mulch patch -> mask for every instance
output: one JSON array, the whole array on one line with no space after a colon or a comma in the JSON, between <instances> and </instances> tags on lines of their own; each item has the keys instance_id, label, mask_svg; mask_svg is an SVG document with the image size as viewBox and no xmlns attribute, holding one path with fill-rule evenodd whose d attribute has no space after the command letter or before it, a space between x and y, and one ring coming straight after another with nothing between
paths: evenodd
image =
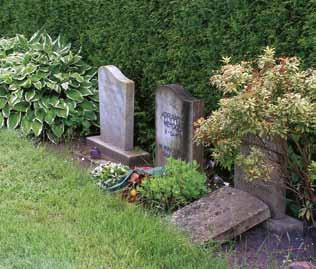
<instances>
[{"instance_id":1,"label":"mulch patch","mask_svg":"<svg viewBox=\"0 0 316 269\"><path fill-rule=\"evenodd\" d=\"M225 251L230 251L231 255L230 258L230 262L234 268L269 269L276 268L274 269L285 268L292 262L297 261L307 261L316 264L316 228L307 229L303 235L291 234L286 234L282 236L270 233L260 226L257 226L242 235L233 242L233 245L224 245L223 247Z\"/></svg>"}]
</instances>

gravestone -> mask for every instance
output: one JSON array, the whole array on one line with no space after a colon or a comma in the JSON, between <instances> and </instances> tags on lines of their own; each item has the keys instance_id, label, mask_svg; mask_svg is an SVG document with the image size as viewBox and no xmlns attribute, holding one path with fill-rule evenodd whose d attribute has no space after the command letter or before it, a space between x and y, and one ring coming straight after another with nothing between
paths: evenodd
<instances>
[{"instance_id":1,"label":"gravestone","mask_svg":"<svg viewBox=\"0 0 316 269\"><path fill-rule=\"evenodd\" d=\"M184 231L187 232L195 243L205 243L211 240L217 240L222 241L232 239L246 231L268 219L270 216L270 211L267 205L255 197L243 191L229 187L223 187L216 191L208 194L208 195L176 211L172 216L172 222L178 226Z\"/></svg>"},{"instance_id":2,"label":"gravestone","mask_svg":"<svg viewBox=\"0 0 316 269\"><path fill-rule=\"evenodd\" d=\"M134 147L133 143L134 135L134 105L135 85L133 81L124 76L122 72L117 67L109 65L111 66L104 66L99 68L98 75L98 79L100 106L100 122L101 132L100 136L91 137L87 138L88 144L99 149L104 156L112 160L120 162L124 164L132 166L145 164L149 162L150 157L147 152L139 151L133 151Z\"/></svg>"},{"instance_id":3,"label":"gravestone","mask_svg":"<svg viewBox=\"0 0 316 269\"><path fill-rule=\"evenodd\" d=\"M247 177L242 168L237 166L235 167L234 176L234 184L236 188L245 191L261 200L268 205L271 211L271 215L272 219L268 220L265 224L267 230L280 234L291 232L303 233L303 223L286 215L286 179L288 175L287 170L287 165L285 156L287 156L287 141L277 137L263 139L253 135L247 135L244 139L241 149L241 153L246 155L249 154L250 150L253 145L261 149L265 157L265 165L270 168L270 178L267 179L263 178L250 181Z\"/></svg>"},{"instance_id":4,"label":"gravestone","mask_svg":"<svg viewBox=\"0 0 316 269\"><path fill-rule=\"evenodd\" d=\"M196 160L202 167L203 161L203 148L194 144L193 142L194 130L194 122L198 119L203 116L204 105L202 101L191 96L182 86L173 84L159 87L156 92L156 166L164 166L167 157L172 157L189 162Z\"/></svg>"}]
</instances>

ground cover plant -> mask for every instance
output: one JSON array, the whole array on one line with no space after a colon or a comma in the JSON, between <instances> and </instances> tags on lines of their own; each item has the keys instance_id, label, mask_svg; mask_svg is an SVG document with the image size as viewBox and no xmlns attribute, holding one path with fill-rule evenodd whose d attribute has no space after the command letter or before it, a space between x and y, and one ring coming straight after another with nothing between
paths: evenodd
<instances>
[{"instance_id":1,"label":"ground cover plant","mask_svg":"<svg viewBox=\"0 0 316 269\"><path fill-rule=\"evenodd\" d=\"M242 168L250 180L269 180L271 170L278 166L278 174L287 182L298 209L296 214L312 222L314 221L316 201L315 162L316 104L315 100L316 88L316 69L302 69L300 59L296 57L276 57L274 48L266 48L256 61L246 61L236 64L232 64L230 58L223 58L224 64L220 70L211 77L211 83L223 91L224 96L220 101L218 109L205 119L200 119L197 124L196 141L212 147L213 151L213 157L225 167L231 169L235 163ZM246 154L240 150L243 144L250 144L250 151ZM281 147L281 152L268 146L272 143ZM280 155L279 161L275 162L274 154ZM248 136L252 136L251 141Z\"/></svg>"},{"instance_id":2,"label":"ground cover plant","mask_svg":"<svg viewBox=\"0 0 316 269\"><path fill-rule=\"evenodd\" d=\"M78 49L82 46L82 56L96 69L103 64L116 64L127 76L136 82L136 115L135 125L137 144L148 150L154 139L154 103L153 93L158 86L165 83L180 83L195 96L203 98L206 103L207 112L216 107L220 96L214 87L210 92L207 86L210 71L219 67L221 56L231 55L237 60L250 59L256 56L259 49L268 45L277 47L277 54L296 55L302 58L305 68L316 64L316 52L315 39L316 19L315 14L316 4L315 0L277 0L261 1L245 0L223 1L195 0L155 1L133 0L110 1L90 0L21 0L17 1L3 0L0 3L0 36L13 36L17 33L25 34L28 38L41 27L45 28L55 39L60 33Z\"/></svg>"},{"instance_id":3,"label":"ground cover plant","mask_svg":"<svg viewBox=\"0 0 316 269\"><path fill-rule=\"evenodd\" d=\"M130 205L106 193L95 186L95 182L90 178L88 173L73 165L67 158L48 153L43 148L34 146L11 130L1 130L0 135L0 268L55 268L67 269L72 268L106 268L121 269L144 268L148 269L205 268L228 268L222 259L213 256L210 250L206 250L193 246L181 235L157 217L152 216L134 205Z\"/></svg>"},{"instance_id":4,"label":"ground cover plant","mask_svg":"<svg viewBox=\"0 0 316 269\"><path fill-rule=\"evenodd\" d=\"M84 63L79 53L72 52L70 44L64 46L59 36L55 41L46 33L37 32L29 39L20 34L12 38L0 38L0 127L6 126L13 129L20 128L27 135L31 134L43 138L47 138L54 142L79 134L86 134L97 121L97 92L93 80L94 75L90 66Z\"/></svg>"},{"instance_id":5,"label":"ground cover plant","mask_svg":"<svg viewBox=\"0 0 316 269\"><path fill-rule=\"evenodd\" d=\"M184 161L168 158L163 175L154 176L142 182L139 188L140 196L142 201L157 209L165 211L171 211L188 204L200 198L207 193L206 180L206 176L199 171L199 166L195 161L191 163L187 163Z\"/></svg>"}]
</instances>

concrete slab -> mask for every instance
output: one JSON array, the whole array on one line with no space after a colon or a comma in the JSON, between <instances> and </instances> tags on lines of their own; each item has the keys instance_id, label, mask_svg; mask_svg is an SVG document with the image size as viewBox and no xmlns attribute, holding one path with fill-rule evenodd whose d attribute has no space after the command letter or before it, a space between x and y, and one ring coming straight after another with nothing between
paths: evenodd
<instances>
[{"instance_id":1,"label":"concrete slab","mask_svg":"<svg viewBox=\"0 0 316 269\"><path fill-rule=\"evenodd\" d=\"M172 222L188 233L195 243L205 243L211 240L217 240L221 241L231 239L237 236L270 218L271 214L268 206L260 200L245 192L231 187L224 187L200 199L174 213L172 217Z\"/></svg>"},{"instance_id":2,"label":"concrete slab","mask_svg":"<svg viewBox=\"0 0 316 269\"><path fill-rule=\"evenodd\" d=\"M150 154L144 151L125 151L110 144L106 143L102 140L101 136L94 136L92 137L87 137L86 141L89 146L93 147L97 147L105 158L110 158L110 159L123 164L127 165L131 167L146 165L150 165L151 160L150 155Z\"/></svg>"}]
</instances>

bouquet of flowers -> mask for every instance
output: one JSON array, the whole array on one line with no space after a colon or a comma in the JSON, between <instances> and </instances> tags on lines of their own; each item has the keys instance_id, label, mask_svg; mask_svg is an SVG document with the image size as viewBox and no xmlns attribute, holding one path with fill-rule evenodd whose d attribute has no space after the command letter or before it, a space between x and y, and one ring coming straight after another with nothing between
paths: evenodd
<instances>
[{"instance_id":1,"label":"bouquet of flowers","mask_svg":"<svg viewBox=\"0 0 316 269\"><path fill-rule=\"evenodd\" d=\"M115 163L108 161L101 164L94 169L92 171L92 177L99 181L98 182L97 184L102 188L107 189L119 183L123 176L127 175L128 171L129 171L129 167L121 164L119 163Z\"/></svg>"}]
</instances>

